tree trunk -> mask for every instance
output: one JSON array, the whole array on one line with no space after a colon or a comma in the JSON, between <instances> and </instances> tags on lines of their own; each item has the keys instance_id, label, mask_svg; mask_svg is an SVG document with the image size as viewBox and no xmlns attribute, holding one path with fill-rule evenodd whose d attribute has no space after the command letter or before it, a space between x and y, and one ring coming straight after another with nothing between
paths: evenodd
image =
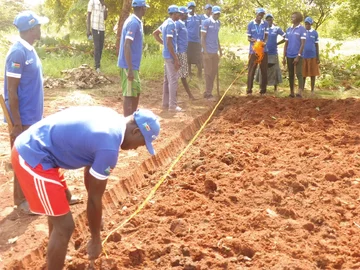
<instances>
[{"instance_id":1,"label":"tree trunk","mask_svg":"<svg viewBox=\"0 0 360 270\"><path fill-rule=\"evenodd\" d=\"M121 10L120 17L118 22L116 44L116 51L117 55L119 54L120 42L121 35L122 31L123 25L125 21L128 17L130 14L131 9L132 5L132 0L123 0L123 5Z\"/></svg>"}]
</instances>

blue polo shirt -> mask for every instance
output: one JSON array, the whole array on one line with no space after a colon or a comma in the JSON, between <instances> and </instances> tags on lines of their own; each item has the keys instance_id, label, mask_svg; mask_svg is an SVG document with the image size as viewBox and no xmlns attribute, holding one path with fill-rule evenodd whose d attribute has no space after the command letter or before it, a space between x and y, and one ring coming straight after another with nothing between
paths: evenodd
<instances>
[{"instance_id":1,"label":"blue polo shirt","mask_svg":"<svg viewBox=\"0 0 360 270\"><path fill-rule=\"evenodd\" d=\"M211 18L205 14L202 14L200 18L201 18L201 22L206 21L204 20Z\"/></svg>"},{"instance_id":2,"label":"blue polo shirt","mask_svg":"<svg viewBox=\"0 0 360 270\"><path fill-rule=\"evenodd\" d=\"M286 36L285 38L288 42L286 57L291 58L296 58L298 55L301 45L301 41L302 39L306 39L306 30L303 26L299 25L294 28L293 27L289 27L286 32Z\"/></svg>"},{"instance_id":3,"label":"blue polo shirt","mask_svg":"<svg viewBox=\"0 0 360 270\"><path fill-rule=\"evenodd\" d=\"M143 25L141 20L134 14L133 14L128 17L124 23L122 31L119 54L118 59L118 67L123 68L128 68L125 57L125 43L126 39L132 40L131 52L133 69L135 70L139 70L142 57L143 41Z\"/></svg>"},{"instance_id":4,"label":"blue polo shirt","mask_svg":"<svg viewBox=\"0 0 360 270\"><path fill-rule=\"evenodd\" d=\"M15 147L22 158L33 168L40 163L45 171L51 168L78 169L87 166L91 166L90 173L96 178L102 180L107 179L112 169L116 166L118 157L119 148L123 141L126 128L125 118L110 108L93 106L95 107L75 107L69 108L45 118L30 127L29 129L18 136L15 142Z\"/></svg>"},{"instance_id":5,"label":"blue polo shirt","mask_svg":"<svg viewBox=\"0 0 360 270\"><path fill-rule=\"evenodd\" d=\"M8 97L8 82L7 77L17 78L20 79L17 91L18 96L20 117L23 125L31 125L42 119L43 115L43 105L44 101L43 84L43 75L41 62L33 46L24 40L20 38L10 49L6 57L4 87L4 93L6 105L11 115Z\"/></svg>"},{"instance_id":6,"label":"blue polo shirt","mask_svg":"<svg viewBox=\"0 0 360 270\"><path fill-rule=\"evenodd\" d=\"M316 45L319 41L319 37L317 31L313 29L309 29L311 30L306 30L306 39L303 54L303 58L312 59L310 58L315 58L317 57L316 52L316 48L315 43Z\"/></svg>"},{"instance_id":7,"label":"blue polo shirt","mask_svg":"<svg viewBox=\"0 0 360 270\"><path fill-rule=\"evenodd\" d=\"M179 20L175 22L178 36L177 37L178 53L183 53L187 52L188 42L188 31L185 24L186 23L181 20Z\"/></svg>"},{"instance_id":8,"label":"blue polo shirt","mask_svg":"<svg viewBox=\"0 0 360 270\"><path fill-rule=\"evenodd\" d=\"M162 32L163 42L164 42L163 53L163 57L166 59L171 59L173 58L170 53L168 49L167 42L167 37L171 37L172 38L172 42L174 49L175 53L177 53L178 52L177 47L177 34L175 22L170 18L168 18L161 26L160 28Z\"/></svg>"},{"instance_id":9,"label":"blue polo shirt","mask_svg":"<svg viewBox=\"0 0 360 270\"><path fill-rule=\"evenodd\" d=\"M268 29L269 27L267 22L262 20L261 20L260 24L257 24L254 19L253 21L252 21L248 24L247 31L247 36L256 40L260 41L264 41L265 39L265 34L268 34ZM254 44L254 42L250 42L250 49L249 47L250 54L254 54L254 52L252 48ZM267 47L265 46L264 52L267 52Z\"/></svg>"},{"instance_id":10,"label":"blue polo shirt","mask_svg":"<svg viewBox=\"0 0 360 270\"><path fill-rule=\"evenodd\" d=\"M188 14L188 18L186 22L186 26L188 30L188 40L189 42L193 42L200 43L201 41L200 31L201 29L201 16L194 14L195 15Z\"/></svg>"},{"instance_id":11,"label":"blue polo shirt","mask_svg":"<svg viewBox=\"0 0 360 270\"><path fill-rule=\"evenodd\" d=\"M218 52L219 44L218 40L219 34L219 32L221 24L219 20L214 21L213 17L210 17L210 18L206 20L202 23L202 27L201 32L206 33L206 41L205 39L207 53L216 53Z\"/></svg>"},{"instance_id":12,"label":"blue polo shirt","mask_svg":"<svg viewBox=\"0 0 360 270\"><path fill-rule=\"evenodd\" d=\"M278 35L283 37L284 39L286 35L280 27L272 25L273 26L269 27L268 36L267 47L268 51L268 55L276 55L278 54L278 50L277 39Z\"/></svg>"}]
</instances>

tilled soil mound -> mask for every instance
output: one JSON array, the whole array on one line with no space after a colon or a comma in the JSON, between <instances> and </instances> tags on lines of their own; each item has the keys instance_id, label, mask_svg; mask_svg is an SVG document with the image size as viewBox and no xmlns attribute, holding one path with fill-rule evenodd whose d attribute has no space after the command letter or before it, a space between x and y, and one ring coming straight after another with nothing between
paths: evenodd
<instances>
[{"instance_id":1,"label":"tilled soil mound","mask_svg":"<svg viewBox=\"0 0 360 270\"><path fill-rule=\"evenodd\" d=\"M104 248L108 257L103 254L95 263L95 269L314 269L360 269L360 195L360 102L354 99L340 100L304 100L246 97L230 97L220 106L219 112L144 209L129 222L110 237ZM104 237L130 215L145 198L167 168L162 172L152 172L146 176L149 181L118 206L118 214L105 218ZM88 269L86 246L89 233L84 239L79 228L72 239L66 269ZM33 265L34 269L43 262Z\"/></svg>"}]
</instances>

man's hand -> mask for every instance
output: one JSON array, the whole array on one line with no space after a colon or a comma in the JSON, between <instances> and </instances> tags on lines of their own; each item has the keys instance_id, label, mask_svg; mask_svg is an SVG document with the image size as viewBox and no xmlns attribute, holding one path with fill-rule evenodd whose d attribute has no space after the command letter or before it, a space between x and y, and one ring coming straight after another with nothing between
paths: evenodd
<instances>
[{"instance_id":1,"label":"man's hand","mask_svg":"<svg viewBox=\"0 0 360 270\"><path fill-rule=\"evenodd\" d=\"M250 42L255 42L258 41L254 38L250 38Z\"/></svg>"},{"instance_id":2,"label":"man's hand","mask_svg":"<svg viewBox=\"0 0 360 270\"><path fill-rule=\"evenodd\" d=\"M294 59L293 63L295 67L296 66L300 59L300 57L298 56Z\"/></svg>"},{"instance_id":3,"label":"man's hand","mask_svg":"<svg viewBox=\"0 0 360 270\"><path fill-rule=\"evenodd\" d=\"M134 74L132 69L129 69L128 72L127 77L129 81L133 81L134 79Z\"/></svg>"},{"instance_id":4,"label":"man's hand","mask_svg":"<svg viewBox=\"0 0 360 270\"><path fill-rule=\"evenodd\" d=\"M88 242L87 247L87 251L89 258L89 260L93 260L97 259L99 255L100 255L102 250L101 239L99 238L97 239L92 239Z\"/></svg>"},{"instance_id":5,"label":"man's hand","mask_svg":"<svg viewBox=\"0 0 360 270\"><path fill-rule=\"evenodd\" d=\"M88 37L92 35L91 31L88 30L87 33L87 38L90 38Z\"/></svg>"},{"instance_id":6,"label":"man's hand","mask_svg":"<svg viewBox=\"0 0 360 270\"><path fill-rule=\"evenodd\" d=\"M179 61L177 57L176 57L174 61L175 69L177 72L180 68L180 66L181 66Z\"/></svg>"},{"instance_id":7,"label":"man's hand","mask_svg":"<svg viewBox=\"0 0 360 270\"><path fill-rule=\"evenodd\" d=\"M22 125L14 125L10 135L11 141L15 141L16 137L20 135L23 131Z\"/></svg>"}]
</instances>

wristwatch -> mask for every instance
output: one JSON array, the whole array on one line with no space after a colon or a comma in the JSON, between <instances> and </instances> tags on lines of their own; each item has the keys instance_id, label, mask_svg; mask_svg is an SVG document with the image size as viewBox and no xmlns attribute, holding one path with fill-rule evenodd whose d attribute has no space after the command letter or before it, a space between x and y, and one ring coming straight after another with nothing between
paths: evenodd
<instances>
[{"instance_id":1,"label":"wristwatch","mask_svg":"<svg viewBox=\"0 0 360 270\"><path fill-rule=\"evenodd\" d=\"M301 54L298 54L299 57L301 57Z\"/></svg>"}]
</instances>

